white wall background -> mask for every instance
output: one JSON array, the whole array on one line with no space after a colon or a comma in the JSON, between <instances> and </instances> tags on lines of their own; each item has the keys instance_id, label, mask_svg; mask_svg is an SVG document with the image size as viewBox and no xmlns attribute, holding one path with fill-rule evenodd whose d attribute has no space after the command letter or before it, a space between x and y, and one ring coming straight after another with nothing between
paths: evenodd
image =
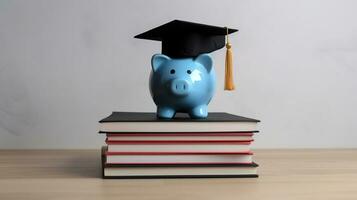
<instances>
[{"instance_id":1,"label":"white wall background","mask_svg":"<svg viewBox=\"0 0 357 200\"><path fill-rule=\"evenodd\" d=\"M260 132L256 139L255 148L302 148L357 147L357 1L304 0L300 1L275 0L249 1L227 0L214 1L200 0L193 1L189 0L169 1L162 0L140 1L136 0L110 1L58 0L52 1L24 0L0 1L0 148L99 148L103 143L103 136L97 135L97 121L114 111L155 111L148 89L148 80L151 54L160 52L160 43L133 39L134 35L174 19L178 19L231 27L240 29L239 33L232 36L236 69L235 73L238 88L233 94L219 89L209 107L210 111L224 111L261 119ZM224 49L213 54L218 76L218 88L223 88Z\"/></svg>"}]
</instances>

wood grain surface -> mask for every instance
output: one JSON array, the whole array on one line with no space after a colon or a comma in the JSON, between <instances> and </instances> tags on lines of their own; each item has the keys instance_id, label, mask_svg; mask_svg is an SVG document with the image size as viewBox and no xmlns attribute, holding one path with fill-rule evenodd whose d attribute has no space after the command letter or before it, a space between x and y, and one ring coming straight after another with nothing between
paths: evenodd
<instances>
[{"instance_id":1,"label":"wood grain surface","mask_svg":"<svg viewBox=\"0 0 357 200\"><path fill-rule=\"evenodd\" d=\"M252 200L305 199L317 200L338 199L357 200L357 149L351 149L299 150L257 150L255 154L255 161L261 165L258 169L260 177L251 179L141 179L119 180L101 180L100 149L96 150L0 150L0 199L25 199L29 200L54 199L83 199L87 200L94 199L111 199L130 200L149 199L156 200L203 199L208 200L212 199L223 200L227 199Z\"/></svg>"}]
</instances>

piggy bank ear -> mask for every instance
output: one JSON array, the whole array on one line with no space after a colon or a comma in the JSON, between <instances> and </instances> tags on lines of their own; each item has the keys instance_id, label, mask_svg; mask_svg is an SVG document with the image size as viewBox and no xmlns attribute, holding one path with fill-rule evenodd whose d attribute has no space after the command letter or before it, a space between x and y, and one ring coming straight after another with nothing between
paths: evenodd
<instances>
[{"instance_id":1,"label":"piggy bank ear","mask_svg":"<svg viewBox=\"0 0 357 200\"><path fill-rule=\"evenodd\" d=\"M209 72L211 71L213 63L213 61L210 55L208 54L203 54L199 55L198 57L196 57L195 61L203 65L207 70Z\"/></svg>"},{"instance_id":2,"label":"piggy bank ear","mask_svg":"<svg viewBox=\"0 0 357 200\"><path fill-rule=\"evenodd\" d=\"M152 69L155 73L159 68L165 61L170 60L171 59L167 56L162 54L156 54L154 56L153 54L151 61Z\"/></svg>"}]
</instances>

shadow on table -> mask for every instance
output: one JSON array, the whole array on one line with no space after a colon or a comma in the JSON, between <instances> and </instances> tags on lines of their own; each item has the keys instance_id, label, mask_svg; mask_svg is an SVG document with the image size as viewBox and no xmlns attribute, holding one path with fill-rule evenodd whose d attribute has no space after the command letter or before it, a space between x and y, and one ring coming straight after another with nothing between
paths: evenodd
<instances>
[{"instance_id":1,"label":"shadow on table","mask_svg":"<svg viewBox=\"0 0 357 200\"><path fill-rule=\"evenodd\" d=\"M57 167L57 172L62 176L67 178L71 177L92 178L101 178L102 174L100 152L93 154L86 154L78 156L74 156L70 159L66 160L66 163L64 167L58 168Z\"/></svg>"},{"instance_id":2,"label":"shadow on table","mask_svg":"<svg viewBox=\"0 0 357 200\"><path fill-rule=\"evenodd\" d=\"M0 179L15 179L38 178L101 178L101 159L100 150L24 150L20 151L12 151L8 153L0 153Z\"/></svg>"}]
</instances>

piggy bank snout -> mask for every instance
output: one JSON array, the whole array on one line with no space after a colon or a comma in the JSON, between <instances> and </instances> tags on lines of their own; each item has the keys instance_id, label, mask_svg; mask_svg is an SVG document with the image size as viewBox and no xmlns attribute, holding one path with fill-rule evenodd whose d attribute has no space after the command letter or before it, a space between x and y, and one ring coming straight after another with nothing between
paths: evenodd
<instances>
[{"instance_id":1,"label":"piggy bank snout","mask_svg":"<svg viewBox=\"0 0 357 200\"><path fill-rule=\"evenodd\" d=\"M180 96L184 96L189 94L190 89L190 85L188 81L180 79L174 79L171 83L171 92L175 95Z\"/></svg>"}]
</instances>

